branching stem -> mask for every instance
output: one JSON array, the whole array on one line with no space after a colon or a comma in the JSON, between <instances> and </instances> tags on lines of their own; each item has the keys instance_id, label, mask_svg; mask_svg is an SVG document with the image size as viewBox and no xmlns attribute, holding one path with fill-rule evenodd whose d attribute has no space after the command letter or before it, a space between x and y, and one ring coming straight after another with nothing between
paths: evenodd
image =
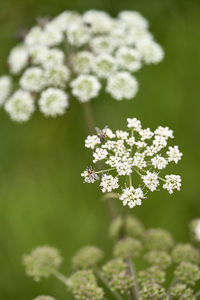
<instances>
[{"instance_id":1,"label":"branching stem","mask_svg":"<svg viewBox=\"0 0 200 300\"><path fill-rule=\"evenodd\" d=\"M105 277L104 277L98 269L95 269L95 272L97 276L106 287L112 294L115 298L117 300L123 300L122 296L118 293L114 291L111 289L109 284Z\"/></svg>"}]
</instances>

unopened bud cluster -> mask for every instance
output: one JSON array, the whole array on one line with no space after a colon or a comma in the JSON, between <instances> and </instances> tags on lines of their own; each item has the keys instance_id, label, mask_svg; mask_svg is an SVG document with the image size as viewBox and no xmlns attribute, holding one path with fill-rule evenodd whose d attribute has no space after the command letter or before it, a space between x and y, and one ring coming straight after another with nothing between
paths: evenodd
<instances>
[{"instance_id":1,"label":"unopened bud cluster","mask_svg":"<svg viewBox=\"0 0 200 300\"><path fill-rule=\"evenodd\" d=\"M100 300L109 299L111 294L117 299L124 300L133 295L137 295L137 300L148 300L152 299L159 300L174 300L178 299L189 300L198 300L200 277L200 254L198 249L190 243L175 244L174 240L169 232L160 228L155 228L145 229L144 225L136 218L129 215L127 216L119 217L113 220L109 231L115 242L110 260L102 261L104 257L103 251L94 246L89 246L83 247L75 253L72 259L72 267L73 273L68 278L57 271L61 261L60 253L54 248L45 246L39 247L32 251L30 255L24 256L23 261L27 274L36 280L53 275L62 281L67 287L68 291L72 293L73 299L80 300ZM47 296L39 296L33 300L55 300L54 298Z\"/></svg>"}]
</instances>

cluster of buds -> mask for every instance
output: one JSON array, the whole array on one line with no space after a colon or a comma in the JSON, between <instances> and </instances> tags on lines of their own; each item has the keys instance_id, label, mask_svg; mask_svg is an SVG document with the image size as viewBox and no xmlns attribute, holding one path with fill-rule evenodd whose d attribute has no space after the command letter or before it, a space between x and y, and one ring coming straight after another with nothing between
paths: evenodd
<instances>
[{"instance_id":1,"label":"cluster of buds","mask_svg":"<svg viewBox=\"0 0 200 300\"><path fill-rule=\"evenodd\" d=\"M59 253L55 248L49 247L38 247L23 259L27 274L37 280L43 277L54 275L64 283L72 294L74 299L81 300L99 300L110 299L111 295L116 299L124 300L134 295L134 299L143 300L155 299L174 300L176 299L195 300L199 299L200 292L198 288L200 280L200 254L199 250L189 243L183 244L175 244L174 240L169 232L160 228L155 228L145 229L144 225L135 217L129 215L114 219L111 224L109 232L115 241L111 259L102 263L104 256L103 251L94 246L87 246L83 247L77 251L72 259L72 266L73 272L68 278L57 271L61 260ZM39 296L33 300L55 300L54 298L47 296Z\"/></svg>"},{"instance_id":2,"label":"cluster of buds","mask_svg":"<svg viewBox=\"0 0 200 300\"><path fill-rule=\"evenodd\" d=\"M87 137L85 141L85 147L93 150L93 162L98 166L104 162L105 169L95 171L95 168L89 167L81 174L84 178L84 182L92 183L100 179L100 186L103 193L114 191L119 191L119 198L125 206L127 205L131 208L142 204L142 201L146 196L147 191L157 191L162 181L162 188L165 189L171 194L176 190L180 191L181 183L181 176L172 174L161 177L160 172L167 167L170 162L178 163L182 156L182 154L179 150L178 146L170 146L165 150L170 139L174 138L173 131L166 127L159 126L155 131L151 131L149 128L143 129L140 121L135 118L128 118L128 130L124 131L120 130L113 132L107 126L102 130L97 129L97 134ZM139 177L141 182L137 188L134 183L135 177Z\"/></svg>"},{"instance_id":3,"label":"cluster of buds","mask_svg":"<svg viewBox=\"0 0 200 300\"><path fill-rule=\"evenodd\" d=\"M103 11L89 10L82 14L71 11L66 11L51 19L38 19L37 24L23 35L23 40L12 49L8 58L8 64L11 75L0 77L0 105L4 106L13 121L22 122L29 120L36 108L36 103L43 115L53 117L64 114L69 106L69 99L75 98L82 103L98 97L101 89L105 86L105 91L111 95L115 100L132 99L138 91L138 83L133 73L141 69L144 64L157 64L163 59L164 53L159 44L155 42L152 33L150 33L148 21L139 13L135 11L123 11L115 18Z\"/></svg>"}]
</instances>

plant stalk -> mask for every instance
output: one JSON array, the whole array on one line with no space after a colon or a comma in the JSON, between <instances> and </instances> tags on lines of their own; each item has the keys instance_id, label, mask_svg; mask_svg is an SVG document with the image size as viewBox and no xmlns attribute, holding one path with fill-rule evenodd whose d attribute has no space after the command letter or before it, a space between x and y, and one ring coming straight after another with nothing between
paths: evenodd
<instances>
[{"instance_id":1,"label":"plant stalk","mask_svg":"<svg viewBox=\"0 0 200 300\"><path fill-rule=\"evenodd\" d=\"M123 300L122 296L118 293L114 291L111 290L113 289L111 289L109 284L107 280L102 276L101 272L97 269L95 269L95 272L97 276L102 282L106 287L112 294L115 298L117 300Z\"/></svg>"},{"instance_id":2,"label":"plant stalk","mask_svg":"<svg viewBox=\"0 0 200 300\"><path fill-rule=\"evenodd\" d=\"M82 104L83 108L84 116L88 131L88 132L90 135L95 134L95 123L92 110L89 102L87 102ZM114 219L117 215L116 205L114 204L113 199L112 197L107 197L107 202L106 200L108 212L111 219ZM101 164L99 161L98 166L99 164L99 169L102 169ZM98 171L97 172L98 174Z\"/></svg>"},{"instance_id":3,"label":"plant stalk","mask_svg":"<svg viewBox=\"0 0 200 300\"><path fill-rule=\"evenodd\" d=\"M67 286L68 286L68 280L69 282L68 278L59 272L57 271L56 270L53 274L56 278L62 282Z\"/></svg>"},{"instance_id":4,"label":"plant stalk","mask_svg":"<svg viewBox=\"0 0 200 300\"><path fill-rule=\"evenodd\" d=\"M138 286L136 278L136 274L134 266L132 261L131 260L130 258L127 262L128 263L129 271L131 275L134 279L135 280L134 284L131 289L131 295L133 300L138 300L139 298Z\"/></svg>"}]
</instances>

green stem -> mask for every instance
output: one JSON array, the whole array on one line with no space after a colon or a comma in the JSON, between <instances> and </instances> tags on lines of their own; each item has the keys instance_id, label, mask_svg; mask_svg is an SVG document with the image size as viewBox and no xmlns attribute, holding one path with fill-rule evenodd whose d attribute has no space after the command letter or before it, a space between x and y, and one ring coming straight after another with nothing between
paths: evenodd
<instances>
[{"instance_id":1,"label":"green stem","mask_svg":"<svg viewBox=\"0 0 200 300\"><path fill-rule=\"evenodd\" d=\"M109 283L108 282L104 277L105 276L102 276L101 272L97 269L95 269L95 272L97 276L106 287L112 294L115 298L117 300L123 300L122 296L117 292L113 291L110 287Z\"/></svg>"},{"instance_id":2,"label":"green stem","mask_svg":"<svg viewBox=\"0 0 200 300\"><path fill-rule=\"evenodd\" d=\"M97 171L94 173L98 174L106 172L113 170L115 170L115 168L108 168L108 169Z\"/></svg>"},{"instance_id":3,"label":"green stem","mask_svg":"<svg viewBox=\"0 0 200 300\"><path fill-rule=\"evenodd\" d=\"M68 286L69 279L65 276L59 272L57 271L56 270L53 274L56 278L62 282L67 286Z\"/></svg>"},{"instance_id":4,"label":"green stem","mask_svg":"<svg viewBox=\"0 0 200 300\"><path fill-rule=\"evenodd\" d=\"M134 279L134 284L131 289L131 293L132 299L137 300L139 299L138 285L137 282L135 269L133 263L131 259L129 259L127 263L128 263L129 270L131 275Z\"/></svg>"},{"instance_id":5,"label":"green stem","mask_svg":"<svg viewBox=\"0 0 200 300\"><path fill-rule=\"evenodd\" d=\"M130 173L129 178L129 184L131 188L132 185L132 177Z\"/></svg>"},{"instance_id":6,"label":"green stem","mask_svg":"<svg viewBox=\"0 0 200 300\"><path fill-rule=\"evenodd\" d=\"M142 176L142 174L135 168L132 169L140 176Z\"/></svg>"},{"instance_id":7,"label":"green stem","mask_svg":"<svg viewBox=\"0 0 200 300\"><path fill-rule=\"evenodd\" d=\"M84 112L85 120L87 125L88 131L88 133L92 135L93 134L95 133L95 124L94 120L93 115L90 104L91 103L87 102L83 104L82 105ZM115 203L114 203L112 198L108 198L108 200L106 201L109 214L111 219L115 218L117 215L116 211L116 207ZM95 172L97 173L101 173L106 171L110 171L112 169L109 169L107 170ZM100 163L99 161L99 167L100 165L101 161ZM100 166L99 169L101 169ZM113 167L112 170L114 169Z\"/></svg>"},{"instance_id":8,"label":"green stem","mask_svg":"<svg viewBox=\"0 0 200 300\"><path fill-rule=\"evenodd\" d=\"M89 134L94 134L95 130L95 124L94 120L93 115L90 104L89 102L85 102L87 103L83 103L82 105L84 113L84 115L88 131Z\"/></svg>"}]
</instances>

